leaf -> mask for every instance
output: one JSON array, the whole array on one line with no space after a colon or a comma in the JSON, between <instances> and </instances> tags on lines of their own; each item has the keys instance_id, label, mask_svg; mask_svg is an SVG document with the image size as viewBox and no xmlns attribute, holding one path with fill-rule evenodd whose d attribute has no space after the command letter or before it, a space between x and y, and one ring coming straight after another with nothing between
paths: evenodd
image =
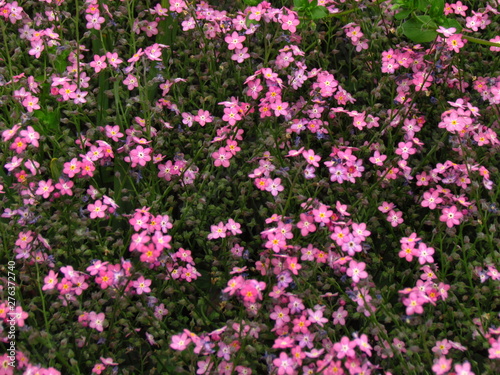
<instances>
[{"instance_id":1,"label":"leaf","mask_svg":"<svg viewBox=\"0 0 500 375\"><path fill-rule=\"evenodd\" d=\"M309 6L309 4L308 0L294 0L294 7L297 8L304 8Z\"/></svg>"},{"instance_id":2,"label":"leaf","mask_svg":"<svg viewBox=\"0 0 500 375\"><path fill-rule=\"evenodd\" d=\"M41 126L34 126L35 130L37 130L40 134L44 135L48 135L51 133L46 131L55 132L59 130L60 121L59 123L60 117L59 110L57 109L54 111L50 111L36 110L33 112L34 116L38 119Z\"/></svg>"},{"instance_id":3,"label":"leaf","mask_svg":"<svg viewBox=\"0 0 500 375\"><path fill-rule=\"evenodd\" d=\"M50 164L50 170L53 180L57 181L61 175L61 174L63 167L62 165L57 158L52 158Z\"/></svg>"},{"instance_id":4,"label":"leaf","mask_svg":"<svg viewBox=\"0 0 500 375\"><path fill-rule=\"evenodd\" d=\"M455 19L445 18L440 22L440 26L442 26L445 28L450 28L452 27L456 29L456 33L460 33L462 31L462 27L458 21Z\"/></svg>"},{"instance_id":5,"label":"leaf","mask_svg":"<svg viewBox=\"0 0 500 375\"><path fill-rule=\"evenodd\" d=\"M421 22L424 28L427 29L431 29L433 30L437 28L438 26L430 16L423 15L421 16L416 15L414 18L420 22Z\"/></svg>"},{"instance_id":6,"label":"leaf","mask_svg":"<svg viewBox=\"0 0 500 375\"><path fill-rule=\"evenodd\" d=\"M315 20L323 18L327 16L328 15L328 11L327 10L324 6L317 6L316 8L312 9L311 14L311 19Z\"/></svg>"},{"instance_id":7,"label":"leaf","mask_svg":"<svg viewBox=\"0 0 500 375\"><path fill-rule=\"evenodd\" d=\"M425 13L428 9L432 2L430 2L427 0L417 0L416 3L416 8L421 11Z\"/></svg>"},{"instance_id":8,"label":"leaf","mask_svg":"<svg viewBox=\"0 0 500 375\"><path fill-rule=\"evenodd\" d=\"M54 62L54 66L57 72L61 74L65 71L68 65L68 61L67 59L69 55L71 52L70 48L63 50L56 58Z\"/></svg>"},{"instance_id":9,"label":"leaf","mask_svg":"<svg viewBox=\"0 0 500 375\"><path fill-rule=\"evenodd\" d=\"M259 4L262 0L244 0L244 3L247 5L251 6L255 6Z\"/></svg>"},{"instance_id":10,"label":"leaf","mask_svg":"<svg viewBox=\"0 0 500 375\"><path fill-rule=\"evenodd\" d=\"M407 18L412 12L412 10L408 9L404 10L403 10L395 15L394 18L398 20L401 20Z\"/></svg>"},{"instance_id":11,"label":"leaf","mask_svg":"<svg viewBox=\"0 0 500 375\"><path fill-rule=\"evenodd\" d=\"M409 39L414 42L419 43L431 42L436 38L437 34L435 30L437 27L433 29L429 28L429 26L420 19L426 20L426 17L433 23L429 16L425 16L418 17L413 17L407 21L402 24L401 28L404 35Z\"/></svg>"},{"instance_id":12,"label":"leaf","mask_svg":"<svg viewBox=\"0 0 500 375\"><path fill-rule=\"evenodd\" d=\"M443 15L445 3L444 0L434 0L431 2L431 6L429 10L429 15L433 17L433 18L442 16Z\"/></svg>"}]
</instances>

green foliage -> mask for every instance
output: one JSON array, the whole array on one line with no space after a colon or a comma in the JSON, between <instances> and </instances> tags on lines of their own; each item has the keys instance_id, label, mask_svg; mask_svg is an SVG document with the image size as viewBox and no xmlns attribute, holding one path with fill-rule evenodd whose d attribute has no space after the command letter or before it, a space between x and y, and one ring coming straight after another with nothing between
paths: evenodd
<instances>
[{"instance_id":1,"label":"green foliage","mask_svg":"<svg viewBox=\"0 0 500 375\"><path fill-rule=\"evenodd\" d=\"M392 8L400 11L395 15L395 19L401 21L406 20L399 27L402 33L409 39L414 42L419 43L430 42L434 40L438 34L435 30L440 26L447 28L453 27L457 29L457 33L461 31L461 26L456 20L444 16L443 13L445 4L444 0L397 0Z\"/></svg>"},{"instance_id":2,"label":"green foliage","mask_svg":"<svg viewBox=\"0 0 500 375\"><path fill-rule=\"evenodd\" d=\"M294 11L298 12L299 16L303 18L315 21L321 19L325 17L329 14L327 10L324 6L319 6L317 0L312 0L310 3L309 0L294 0Z\"/></svg>"}]
</instances>

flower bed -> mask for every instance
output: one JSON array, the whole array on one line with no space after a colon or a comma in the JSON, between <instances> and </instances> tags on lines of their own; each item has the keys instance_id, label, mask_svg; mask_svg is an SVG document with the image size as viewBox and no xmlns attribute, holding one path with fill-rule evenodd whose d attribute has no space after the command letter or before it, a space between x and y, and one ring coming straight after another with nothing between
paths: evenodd
<instances>
[{"instance_id":1,"label":"flower bed","mask_svg":"<svg viewBox=\"0 0 500 375\"><path fill-rule=\"evenodd\" d=\"M499 270L499 168L500 58L498 2L390 1L321 0L204 2L166 1L0 1L3 43L0 58L1 203L0 374L467 374L500 373Z\"/></svg>"}]
</instances>

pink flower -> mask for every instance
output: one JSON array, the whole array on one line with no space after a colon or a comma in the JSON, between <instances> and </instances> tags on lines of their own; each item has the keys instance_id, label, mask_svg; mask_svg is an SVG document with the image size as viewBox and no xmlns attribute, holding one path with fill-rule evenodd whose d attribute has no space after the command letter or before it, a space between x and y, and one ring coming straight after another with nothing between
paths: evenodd
<instances>
[{"instance_id":1,"label":"pink flower","mask_svg":"<svg viewBox=\"0 0 500 375\"><path fill-rule=\"evenodd\" d=\"M431 192L425 192L423 196L424 200L420 203L422 207L427 207L430 209L435 209L437 205L443 201L443 199L439 197L439 195L438 191L435 191Z\"/></svg>"},{"instance_id":2,"label":"pink flower","mask_svg":"<svg viewBox=\"0 0 500 375\"><path fill-rule=\"evenodd\" d=\"M456 375L474 375L474 372L471 371L471 364L468 362L466 362L462 364L456 364L454 368Z\"/></svg>"},{"instance_id":3,"label":"pink flower","mask_svg":"<svg viewBox=\"0 0 500 375\"><path fill-rule=\"evenodd\" d=\"M322 327L325 325L323 324L328 322L328 319L323 316L323 310L324 309L315 307L316 309L317 310L307 309L308 316L309 315L308 319L311 323L315 323L321 326Z\"/></svg>"},{"instance_id":4,"label":"pink flower","mask_svg":"<svg viewBox=\"0 0 500 375\"><path fill-rule=\"evenodd\" d=\"M240 228L241 228L241 225L233 220L234 219L229 219L227 224L226 225L226 229L232 233L234 235L241 234L242 232Z\"/></svg>"},{"instance_id":5,"label":"pink flower","mask_svg":"<svg viewBox=\"0 0 500 375\"><path fill-rule=\"evenodd\" d=\"M392 203L384 202L378 208L378 210L384 213L386 213L392 210L396 206Z\"/></svg>"},{"instance_id":6,"label":"pink flower","mask_svg":"<svg viewBox=\"0 0 500 375\"><path fill-rule=\"evenodd\" d=\"M131 164L131 167L135 168L138 164L139 165L144 167L145 166L147 162L151 160L151 156L150 155L153 149L149 148L144 148L143 146L139 145L138 147L130 151L130 155L128 159L125 161L130 160Z\"/></svg>"},{"instance_id":7,"label":"pink flower","mask_svg":"<svg viewBox=\"0 0 500 375\"><path fill-rule=\"evenodd\" d=\"M29 113L33 112L33 111L41 108L39 104L38 106L39 99L36 97L29 94L28 95L24 100L23 99L22 105L26 108Z\"/></svg>"},{"instance_id":8,"label":"pink flower","mask_svg":"<svg viewBox=\"0 0 500 375\"><path fill-rule=\"evenodd\" d=\"M191 340L186 333L182 333L181 335L174 335L172 338L172 342L170 345L171 349L183 351L191 342Z\"/></svg>"},{"instance_id":9,"label":"pink flower","mask_svg":"<svg viewBox=\"0 0 500 375\"><path fill-rule=\"evenodd\" d=\"M436 361L432 367L432 369L436 375L441 375L446 373L451 369L452 359L447 359L446 357L442 356Z\"/></svg>"},{"instance_id":10,"label":"pink flower","mask_svg":"<svg viewBox=\"0 0 500 375\"><path fill-rule=\"evenodd\" d=\"M447 227L451 228L455 225L457 225L460 223L460 219L464 216L463 215L456 207L457 206L452 206L449 208L445 208L442 210L442 214L440 217L440 221L445 222L446 222Z\"/></svg>"},{"instance_id":11,"label":"pink flower","mask_svg":"<svg viewBox=\"0 0 500 375\"><path fill-rule=\"evenodd\" d=\"M403 213L400 211L397 212L393 210L391 210L388 214L387 219L388 223L389 221L393 227L396 227L400 224L404 222L404 218L403 220L402 215Z\"/></svg>"},{"instance_id":12,"label":"pink flower","mask_svg":"<svg viewBox=\"0 0 500 375\"><path fill-rule=\"evenodd\" d=\"M245 47L241 49L235 49L234 53L231 57L232 60L237 62L238 63L242 63L242 62L250 57L250 54L248 53L248 49L249 48Z\"/></svg>"},{"instance_id":13,"label":"pink flower","mask_svg":"<svg viewBox=\"0 0 500 375\"><path fill-rule=\"evenodd\" d=\"M278 367L278 371L277 374L280 375L291 375L295 373L295 364L292 358L288 357L288 356L285 352L281 352L279 357L273 360L273 364Z\"/></svg>"},{"instance_id":14,"label":"pink flower","mask_svg":"<svg viewBox=\"0 0 500 375\"><path fill-rule=\"evenodd\" d=\"M241 49L243 48L243 44L241 43L246 40L246 36L240 36L235 30L230 36L226 36L225 40L228 45L228 49L231 50L237 49Z\"/></svg>"},{"instance_id":15,"label":"pink flower","mask_svg":"<svg viewBox=\"0 0 500 375\"><path fill-rule=\"evenodd\" d=\"M274 320L277 322L275 323L277 327L280 327L289 322L290 322L289 309L287 308L283 308L279 306L275 306L274 310L270 315L270 319Z\"/></svg>"},{"instance_id":16,"label":"pink flower","mask_svg":"<svg viewBox=\"0 0 500 375\"><path fill-rule=\"evenodd\" d=\"M115 68L116 68L120 67L118 66L124 61L119 58L117 53L115 53L107 52L106 55L107 60L110 65Z\"/></svg>"},{"instance_id":17,"label":"pink flower","mask_svg":"<svg viewBox=\"0 0 500 375\"><path fill-rule=\"evenodd\" d=\"M362 262L357 263L356 261L352 260L351 260L349 264L349 268L347 269L346 274L352 278L353 282L357 283L361 279L367 278L368 276L367 272L363 270L365 270L366 264Z\"/></svg>"},{"instance_id":18,"label":"pink flower","mask_svg":"<svg viewBox=\"0 0 500 375\"><path fill-rule=\"evenodd\" d=\"M443 34L445 37L449 37L453 35L456 31L456 28L450 27L452 28L444 28L443 26L439 26L439 27L436 31L439 33Z\"/></svg>"},{"instance_id":19,"label":"pink flower","mask_svg":"<svg viewBox=\"0 0 500 375\"><path fill-rule=\"evenodd\" d=\"M89 204L87 207L90 213L90 218L92 219L99 218L103 218L105 215L106 210L108 206L103 204L101 200L97 200L94 204Z\"/></svg>"},{"instance_id":20,"label":"pink flower","mask_svg":"<svg viewBox=\"0 0 500 375\"><path fill-rule=\"evenodd\" d=\"M344 336L345 337L342 337L340 342L333 345L333 351L336 352L338 360L339 359L341 359L347 356L347 357L351 358L355 356L355 352L354 349L356 346L356 342L354 341L350 341L348 337Z\"/></svg>"},{"instance_id":21,"label":"pink flower","mask_svg":"<svg viewBox=\"0 0 500 375\"><path fill-rule=\"evenodd\" d=\"M492 345L488 350L490 360L491 359L500 359L500 337L495 341L493 341L491 345Z\"/></svg>"},{"instance_id":22,"label":"pink flower","mask_svg":"<svg viewBox=\"0 0 500 375\"><path fill-rule=\"evenodd\" d=\"M130 74L129 73L123 82L123 84L127 86L128 90L132 90L136 87L138 87L138 81L136 77Z\"/></svg>"},{"instance_id":23,"label":"pink flower","mask_svg":"<svg viewBox=\"0 0 500 375\"><path fill-rule=\"evenodd\" d=\"M299 25L300 21L295 17L291 14L289 15L285 15L280 18L280 21L282 25L282 29L290 31L291 33L295 33L296 31L296 26Z\"/></svg>"},{"instance_id":24,"label":"pink flower","mask_svg":"<svg viewBox=\"0 0 500 375\"><path fill-rule=\"evenodd\" d=\"M46 199L50 196L50 194L55 188L56 187L52 186L52 181L53 180L49 179L46 181L39 181L38 186L38 188L34 194L39 195Z\"/></svg>"},{"instance_id":25,"label":"pink flower","mask_svg":"<svg viewBox=\"0 0 500 375\"><path fill-rule=\"evenodd\" d=\"M87 23L86 25L87 29L91 29L100 30L101 28L101 24L105 22L104 18L100 16L99 12L97 12L93 14L87 14L86 17Z\"/></svg>"},{"instance_id":26,"label":"pink flower","mask_svg":"<svg viewBox=\"0 0 500 375\"><path fill-rule=\"evenodd\" d=\"M301 235L303 236L307 236L308 234L316 231L316 227L314 223L314 219L313 216L308 215L304 213L303 213L299 215L301 220L298 224L297 222L297 226L301 231Z\"/></svg>"},{"instance_id":27,"label":"pink flower","mask_svg":"<svg viewBox=\"0 0 500 375\"><path fill-rule=\"evenodd\" d=\"M137 294L148 293L152 290L148 287L151 285L151 280L147 279L146 278L145 280L143 276L140 276L137 280L132 283L132 286L137 289L136 290Z\"/></svg>"},{"instance_id":28,"label":"pink flower","mask_svg":"<svg viewBox=\"0 0 500 375\"><path fill-rule=\"evenodd\" d=\"M96 329L97 331L102 332L103 330L103 325L105 321L105 315L104 313L100 313L98 314L92 311L93 312L90 312L88 316L89 322L89 327L92 328Z\"/></svg>"},{"instance_id":29,"label":"pink flower","mask_svg":"<svg viewBox=\"0 0 500 375\"><path fill-rule=\"evenodd\" d=\"M50 270L48 275L44 278L44 285L42 288L42 290L50 290L55 289L56 286L58 282L58 274L56 273L52 270Z\"/></svg>"},{"instance_id":30,"label":"pink flower","mask_svg":"<svg viewBox=\"0 0 500 375\"><path fill-rule=\"evenodd\" d=\"M211 123L213 120L212 116L211 116L209 111L201 109L199 109L196 116L194 117L194 121L198 122L200 125L201 126L205 126L206 123Z\"/></svg>"},{"instance_id":31,"label":"pink flower","mask_svg":"<svg viewBox=\"0 0 500 375\"><path fill-rule=\"evenodd\" d=\"M211 233L206 237L210 240L220 238L225 238L226 236L226 225L221 221L219 224L211 226Z\"/></svg>"},{"instance_id":32,"label":"pink flower","mask_svg":"<svg viewBox=\"0 0 500 375\"><path fill-rule=\"evenodd\" d=\"M310 149L311 150L303 151L302 154L304 158L305 158L307 162L315 167L319 167L319 165L318 163L321 159L321 157L317 155L315 155L314 150Z\"/></svg>"},{"instance_id":33,"label":"pink flower","mask_svg":"<svg viewBox=\"0 0 500 375\"><path fill-rule=\"evenodd\" d=\"M423 313L423 309L422 305L426 302L425 296L424 298L419 292L411 292L408 297L409 298L403 298L403 303L406 307L406 314L408 315L412 315L416 313L418 314L422 314Z\"/></svg>"},{"instance_id":34,"label":"pink flower","mask_svg":"<svg viewBox=\"0 0 500 375\"><path fill-rule=\"evenodd\" d=\"M268 240L265 245L266 248L272 250L277 253L286 248L286 243L285 239L280 233L276 234L270 233L267 238Z\"/></svg>"},{"instance_id":35,"label":"pink flower","mask_svg":"<svg viewBox=\"0 0 500 375\"><path fill-rule=\"evenodd\" d=\"M107 67L106 60L106 56L104 56L94 55L94 59L89 65L93 68L94 68L95 73L98 73L103 69Z\"/></svg>"},{"instance_id":36,"label":"pink flower","mask_svg":"<svg viewBox=\"0 0 500 375\"><path fill-rule=\"evenodd\" d=\"M211 155L214 160L214 165L217 167L221 166L221 165L226 168L229 167L230 163L229 159L231 159L233 155L232 153L227 151L224 147L220 147L218 151L215 152Z\"/></svg>"},{"instance_id":37,"label":"pink flower","mask_svg":"<svg viewBox=\"0 0 500 375\"><path fill-rule=\"evenodd\" d=\"M380 152L379 151L375 151L373 156L369 158L369 161L374 164L378 166L383 166L383 162L387 159L387 156L385 155L380 154Z\"/></svg>"},{"instance_id":38,"label":"pink flower","mask_svg":"<svg viewBox=\"0 0 500 375\"><path fill-rule=\"evenodd\" d=\"M416 149L412 147L414 143L410 142L399 142L398 147L395 153L399 155L405 160L409 158L409 155L415 154L416 153Z\"/></svg>"},{"instance_id":39,"label":"pink flower","mask_svg":"<svg viewBox=\"0 0 500 375\"><path fill-rule=\"evenodd\" d=\"M462 39L462 34L455 34L446 39L448 50L453 51L457 53L461 50L459 49L462 48L467 41L468 40Z\"/></svg>"},{"instance_id":40,"label":"pink flower","mask_svg":"<svg viewBox=\"0 0 500 375\"><path fill-rule=\"evenodd\" d=\"M281 184L281 179L279 178L275 178L277 179L268 179L268 183L265 189L266 191L271 192L271 193L273 196L277 196L279 193L280 192L284 190L284 188Z\"/></svg>"},{"instance_id":41,"label":"pink flower","mask_svg":"<svg viewBox=\"0 0 500 375\"><path fill-rule=\"evenodd\" d=\"M337 311L333 312L332 317L334 319L333 322L334 325L340 324L341 325L345 325L345 319L348 315L348 311L345 310L343 306L341 306Z\"/></svg>"},{"instance_id":42,"label":"pink flower","mask_svg":"<svg viewBox=\"0 0 500 375\"><path fill-rule=\"evenodd\" d=\"M322 205L317 209L313 209L312 214L313 212L315 222L320 223L329 223L334 211L328 210L328 206Z\"/></svg>"},{"instance_id":43,"label":"pink flower","mask_svg":"<svg viewBox=\"0 0 500 375\"><path fill-rule=\"evenodd\" d=\"M286 116L288 113L287 109L289 105L287 102L284 102L278 101L276 102L271 104L271 107L274 111L276 117L282 115Z\"/></svg>"}]
</instances>

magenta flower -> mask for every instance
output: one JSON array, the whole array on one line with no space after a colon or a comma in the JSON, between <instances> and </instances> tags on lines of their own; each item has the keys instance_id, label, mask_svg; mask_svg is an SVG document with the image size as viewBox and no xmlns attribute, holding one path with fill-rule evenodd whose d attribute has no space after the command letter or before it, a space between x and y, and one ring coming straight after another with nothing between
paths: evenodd
<instances>
[{"instance_id":1,"label":"magenta flower","mask_svg":"<svg viewBox=\"0 0 500 375\"><path fill-rule=\"evenodd\" d=\"M275 306L274 310L270 315L270 319L275 320L276 327L280 327L289 322L290 322L289 309L287 308L282 308L279 306Z\"/></svg>"},{"instance_id":2,"label":"magenta flower","mask_svg":"<svg viewBox=\"0 0 500 375\"><path fill-rule=\"evenodd\" d=\"M277 374L280 375L291 375L295 373L295 364L292 358L288 357L288 356L285 352L281 352L278 358L273 359L273 364L278 367L278 371Z\"/></svg>"},{"instance_id":3,"label":"magenta flower","mask_svg":"<svg viewBox=\"0 0 500 375\"><path fill-rule=\"evenodd\" d=\"M412 148L413 144L412 142L399 142L397 150L395 152L396 154L401 155L402 159L406 160L407 158L408 160L409 156L416 153L416 150L413 146Z\"/></svg>"},{"instance_id":4,"label":"magenta flower","mask_svg":"<svg viewBox=\"0 0 500 375\"><path fill-rule=\"evenodd\" d=\"M226 168L229 167L230 163L230 159L232 158L233 154L225 149L224 147L220 147L218 151L216 151L211 155L214 160L214 165L217 167L221 166L221 165Z\"/></svg>"},{"instance_id":5,"label":"magenta flower","mask_svg":"<svg viewBox=\"0 0 500 375\"><path fill-rule=\"evenodd\" d=\"M448 372L451 368L452 363L452 359L447 359L446 357L442 356L433 364L432 368L433 372L437 375L442 375Z\"/></svg>"},{"instance_id":6,"label":"magenta flower","mask_svg":"<svg viewBox=\"0 0 500 375\"><path fill-rule=\"evenodd\" d=\"M449 208L445 208L442 210L442 214L440 217L440 221L445 222L446 222L447 227L451 228L455 225L457 225L460 223L460 219L464 216L463 215L456 207L457 206L452 206Z\"/></svg>"},{"instance_id":7,"label":"magenta flower","mask_svg":"<svg viewBox=\"0 0 500 375\"><path fill-rule=\"evenodd\" d=\"M191 340L186 333L182 333L181 335L174 335L172 338L172 342L170 345L171 349L183 351L191 342Z\"/></svg>"},{"instance_id":8,"label":"magenta flower","mask_svg":"<svg viewBox=\"0 0 500 375\"><path fill-rule=\"evenodd\" d=\"M409 298L403 298L403 303L406 307L406 314L409 315L418 314L422 314L424 310L423 309L423 305L426 301L426 298L423 296L418 292L411 292L408 297Z\"/></svg>"},{"instance_id":9,"label":"magenta flower","mask_svg":"<svg viewBox=\"0 0 500 375\"><path fill-rule=\"evenodd\" d=\"M359 282L360 279L368 278L368 274L365 270L366 264L363 262L359 262L359 263L353 260L351 260L349 264L349 268L347 269L346 274L352 278L355 283Z\"/></svg>"},{"instance_id":10,"label":"magenta flower","mask_svg":"<svg viewBox=\"0 0 500 375\"><path fill-rule=\"evenodd\" d=\"M240 224L236 222L232 219L229 219L227 224L226 225L226 229L232 233L234 235L241 234L242 232L240 228L241 228L241 224Z\"/></svg>"},{"instance_id":11,"label":"magenta flower","mask_svg":"<svg viewBox=\"0 0 500 375\"><path fill-rule=\"evenodd\" d=\"M105 22L104 18L100 16L99 12L97 12L93 14L87 14L86 17L87 23L86 25L87 29L91 29L100 30L101 28L101 24Z\"/></svg>"},{"instance_id":12,"label":"magenta flower","mask_svg":"<svg viewBox=\"0 0 500 375\"><path fill-rule=\"evenodd\" d=\"M227 229L226 230L226 226L222 221L218 223L220 224L215 225L211 225L211 233L206 237L210 240L220 238L225 238Z\"/></svg>"},{"instance_id":13,"label":"magenta flower","mask_svg":"<svg viewBox=\"0 0 500 375\"><path fill-rule=\"evenodd\" d=\"M246 36L240 36L235 30L230 36L226 36L225 40L228 45L228 49L231 50L237 49L241 49L243 48L243 44L241 43L246 40Z\"/></svg>"},{"instance_id":14,"label":"magenta flower","mask_svg":"<svg viewBox=\"0 0 500 375\"><path fill-rule=\"evenodd\" d=\"M265 245L265 247L272 250L277 253L286 248L286 242L284 237L280 234L276 234L270 233L267 238L268 240Z\"/></svg>"},{"instance_id":15,"label":"magenta flower","mask_svg":"<svg viewBox=\"0 0 500 375\"><path fill-rule=\"evenodd\" d=\"M447 38L446 41L448 50L458 53L460 50L465 44L466 40L462 38L462 34L453 34L453 35Z\"/></svg>"},{"instance_id":16,"label":"magenta flower","mask_svg":"<svg viewBox=\"0 0 500 375\"><path fill-rule=\"evenodd\" d=\"M100 313L98 314L92 311L88 315L89 323L89 327L92 328L96 329L97 331L101 332L103 331L103 327L105 320L105 315L104 313Z\"/></svg>"},{"instance_id":17,"label":"magenta flower","mask_svg":"<svg viewBox=\"0 0 500 375\"><path fill-rule=\"evenodd\" d=\"M423 196L423 201L422 199L421 206L423 207L427 207L432 210L436 208L438 203L439 204L440 203L444 200L443 199L439 197L439 195L438 191L435 191L431 192L425 192Z\"/></svg>"},{"instance_id":18,"label":"magenta flower","mask_svg":"<svg viewBox=\"0 0 500 375\"><path fill-rule=\"evenodd\" d=\"M146 278L145 280L143 276L140 276L137 280L132 283L132 286L137 289L136 290L137 294L148 293L152 290L148 287L151 285L151 280L147 279Z\"/></svg>"},{"instance_id":19,"label":"magenta flower","mask_svg":"<svg viewBox=\"0 0 500 375\"><path fill-rule=\"evenodd\" d=\"M151 155L152 149L150 148L144 148L144 147L140 145L134 149L130 151L129 158L125 160L130 160L132 169L138 165L145 167L143 166L145 166L147 162L151 160L151 158L150 153Z\"/></svg>"},{"instance_id":20,"label":"magenta flower","mask_svg":"<svg viewBox=\"0 0 500 375\"><path fill-rule=\"evenodd\" d=\"M281 179L279 178L275 178L277 179L268 179L268 183L265 189L266 191L271 192L271 193L273 196L277 196L279 193L280 192L284 190L284 188L281 184Z\"/></svg>"},{"instance_id":21,"label":"magenta flower","mask_svg":"<svg viewBox=\"0 0 500 375\"><path fill-rule=\"evenodd\" d=\"M90 213L90 218L92 219L99 218L103 218L105 215L106 210L108 206L103 204L101 200L97 200L94 204L89 204L87 207Z\"/></svg>"},{"instance_id":22,"label":"magenta flower","mask_svg":"<svg viewBox=\"0 0 500 375\"><path fill-rule=\"evenodd\" d=\"M138 81L136 77L130 74L129 73L125 79L124 78L123 84L127 86L128 90L132 90L137 87L138 87Z\"/></svg>"},{"instance_id":23,"label":"magenta flower","mask_svg":"<svg viewBox=\"0 0 500 375\"><path fill-rule=\"evenodd\" d=\"M97 55L94 55L94 59L89 65L93 68L94 68L95 73L99 73L99 72L107 67L106 58L106 56L105 55L101 56Z\"/></svg>"},{"instance_id":24,"label":"magenta flower","mask_svg":"<svg viewBox=\"0 0 500 375\"><path fill-rule=\"evenodd\" d=\"M49 179L46 181L39 181L38 186L38 188L34 194L39 195L46 199L50 196L50 194L55 188L56 187L52 186L52 181L53 180Z\"/></svg>"},{"instance_id":25,"label":"magenta flower","mask_svg":"<svg viewBox=\"0 0 500 375\"><path fill-rule=\"evenodd\" d=\"M391 210L388 214L387 219L388 223L389 221L393 227L397 227L400 224L404 222L404 218L403 220L402 215L403 214L401 211L397 211Z\"/></svg>"},{"instance_id":26,"label":"magenta flower","mask_svg":"<svg viewBox=\"0 0 500 375\"><path fill-rule=\"evenodd\" d=\"M31 113L33 111L41 108L39 104L38 106L39 99L36 97L29 94L23 101L22 104L27 110L27 111Z\"/></svg>"},{"instance_id":27,"label":"magenta flower","mask_svg":"<svg viewBox=\"0 0 500 375\"><path fill-rule=\"evenodd\" d=\"M339 359L341 359L345 357L351 358L355 356L355 352L354 349L356 346L356 341L350 341L348 337L344 336L343 335L340 342L334 344L333 347L333 351L336 352L338 360Z\"/></svg>"}]
</instances>

